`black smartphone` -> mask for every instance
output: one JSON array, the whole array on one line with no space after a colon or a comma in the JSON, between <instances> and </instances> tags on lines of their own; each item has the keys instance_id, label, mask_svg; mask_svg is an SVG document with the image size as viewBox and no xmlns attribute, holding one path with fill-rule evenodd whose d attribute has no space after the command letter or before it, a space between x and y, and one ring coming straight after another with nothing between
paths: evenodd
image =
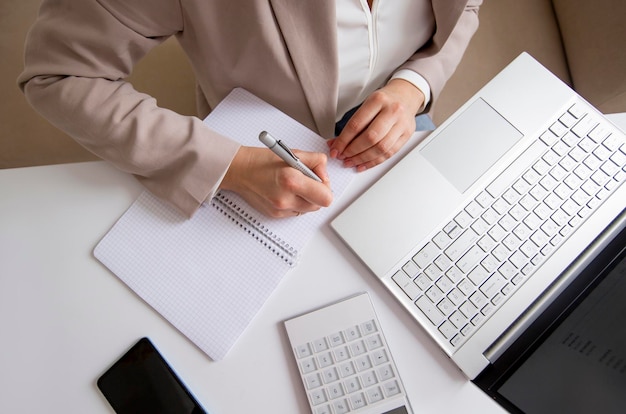
<instances>
[{"instance_id":1,"label":"black smartphone","mask_svg":"<svg viewBox=\"0 0 626 414\"><path fill-rule=\"evenodd\" d=\"M97 386L108 401L117 414L160 413L177 413L201 414L206 412L180 379L148 338L144 337L134 345L97 380Z\"/></svg>"}]
</instances>

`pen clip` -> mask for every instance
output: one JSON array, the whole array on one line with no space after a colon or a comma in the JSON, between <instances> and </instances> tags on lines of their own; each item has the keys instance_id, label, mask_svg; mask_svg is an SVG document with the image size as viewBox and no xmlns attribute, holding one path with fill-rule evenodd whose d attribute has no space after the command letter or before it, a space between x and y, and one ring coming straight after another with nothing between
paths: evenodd
<instances>
[{"instance_id":1,"label":"pen clip","mask_svg":"<svg viewBox=\"0 0 626 414\"><path fill-rule=\"evenodd\" d=\"M290 148L280 140L277 140L277 144L285 150L295 161L299 161L298 157L294 154Z\"/></svg>"}]
</instances>

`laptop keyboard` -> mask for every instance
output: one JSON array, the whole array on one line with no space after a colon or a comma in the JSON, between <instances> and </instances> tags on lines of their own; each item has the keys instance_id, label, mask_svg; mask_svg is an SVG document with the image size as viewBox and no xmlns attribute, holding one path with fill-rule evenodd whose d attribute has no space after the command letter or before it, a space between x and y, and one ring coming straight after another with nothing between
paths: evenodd
<instances>
[{"instance_id":1,"label":"laptop keyboard","mask_svg":"<svg viewBox=\"0 0 626 414\"><path fill-rule=\"evenodd\" d=\"M564 113L518 159L512 168L517 170L516 179L504 181L499 177L461 210L452 221L443 224L440 231L391 277L437 330L440 336L454 347L460 346L527 280L531 277L542 263L626 178L626 145L609 128L605 121L594 115L583 102L577 102Z\"/></svg>"}]
</instances>

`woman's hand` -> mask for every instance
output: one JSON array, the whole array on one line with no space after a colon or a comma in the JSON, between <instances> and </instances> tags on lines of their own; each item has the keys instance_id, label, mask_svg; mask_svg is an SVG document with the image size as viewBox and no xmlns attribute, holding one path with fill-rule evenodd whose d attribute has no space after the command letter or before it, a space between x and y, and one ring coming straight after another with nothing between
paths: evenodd
<instances>
[{"instance_id":1,"label":"woman's hand","mask_svg":"<svg viewBox=\"0 0 626 414\"><path fill-rule=\"evenodd\" d=\"M232 162L219 188L236 192L255 208L267 216L278 218L296 216L307 212L311 212L330 205L332 201L332 194L326 169L327 158L325 154L294 150L295 154L322 179L322 183L315 181L287 164L267 148L241 147Z\"/></svg>"},{"instance_id":2,"label":"woman's hand","mask_svg":"<svg viewBox=\"0 0 626 414\"><path fill-rule=\"evenodd\" d=\"M392 79L387 85L371 94L347 123L341 134L329 142L330 156L342 160L345 167L355 167L360 172L379 164L391 157L405 144L415 131L415 117L424 102L424 94L411 83L401 79Z\"/></svg>"}]
</instances>

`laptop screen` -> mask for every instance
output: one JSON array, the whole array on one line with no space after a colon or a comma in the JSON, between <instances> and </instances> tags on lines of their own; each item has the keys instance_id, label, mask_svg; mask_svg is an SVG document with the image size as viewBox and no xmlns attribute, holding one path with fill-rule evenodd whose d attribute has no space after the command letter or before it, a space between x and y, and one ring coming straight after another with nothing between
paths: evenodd
<instances>
[{"instance_id":1,"label":"laptop screen","mask_svg":"<svg viewBox=\"0 0 626 414\"><path fill-rule=\"evenodd\" d=\"M600 412L605 413L623 413L626 406L626 229L623 229L583 271L569 287L499 359L473 381L510 412L537 413L553 413L557 412L578 413Z\"/></svg>"}]
</instances>

